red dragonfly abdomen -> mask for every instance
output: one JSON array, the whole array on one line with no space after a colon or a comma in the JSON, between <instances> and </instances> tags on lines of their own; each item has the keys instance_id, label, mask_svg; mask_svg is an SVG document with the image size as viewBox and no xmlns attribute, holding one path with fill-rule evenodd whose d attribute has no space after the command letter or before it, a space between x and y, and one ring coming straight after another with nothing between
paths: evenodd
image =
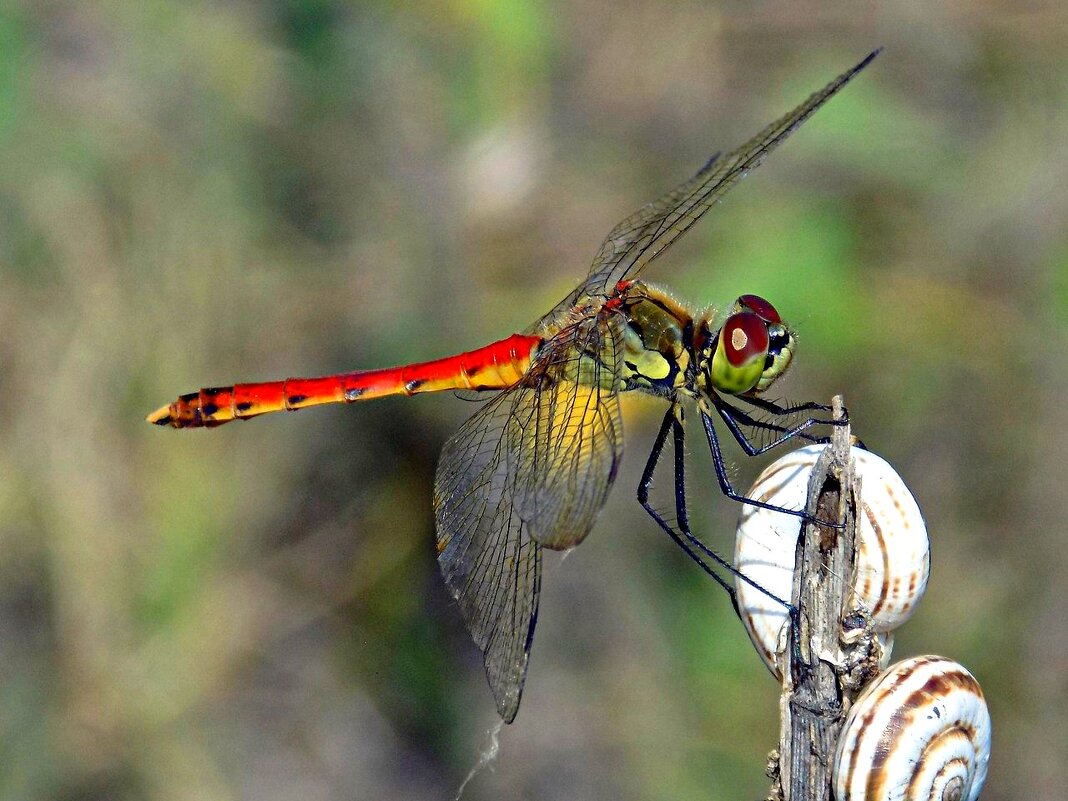
<instances>
[{"instance_id":1,"label":"red dragonfly abdomen","mask_svg":"<svg viewBox=\"0 0 1068 801\"><path fill-rule=\"evenodd\" d=\"M147 417L148 422L178 428L211 427L272 412L294 410L323 404L352 402L399 394L411 395L419 393L458 389L475 390L499 390L514 386L526 373L542 341L542 337L515 334L507 338L468 352L432 361L376 370L359 371L316 378L289 378L284 380L208 388L181 396L174 402L157 410Z\"/></svg>"}]
</instances>

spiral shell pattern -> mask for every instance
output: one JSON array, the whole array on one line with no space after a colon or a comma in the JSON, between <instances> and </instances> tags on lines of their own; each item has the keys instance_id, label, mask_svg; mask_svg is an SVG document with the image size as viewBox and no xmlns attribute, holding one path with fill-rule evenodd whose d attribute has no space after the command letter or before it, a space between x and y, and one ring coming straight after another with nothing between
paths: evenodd
<instances>
[{"instance_id":1,"label":"spiral shell pattern","mask_svg":"<svg viewBox=\"0 0 1068 801\"><path fill-rule=\"evenodd\" d=\"M956 662L937 656L921 656L902 661L880 675L854 702L840 736L834 766L836 801L976 801L986 778L991 744L991 720L981 689L972 674Z\"/></svg>"},{"instance_id":2,"label":"spiral shell pattern","mask_svg":"<svg viewBox=\"0 0 1068 801\"><path fill-rule=\"evenodd\" d=\"M856 598L870 613L888 663L892 638L888 633L908 619L925 591L930 569L928 534L917 503L900 477L886 461L867 450L853 448L851 452L862 486L856 581ZM792 588L796 544L801 530L800 518L745 505L738 523L734 567L781 599L789 600ZM768 466L748 493L749 497L790 509L804 509L810 473L825 445L810 445L790 453ZM739 609L750 638L766 665L775 673L780 634L787 619L786 609L741 579L736 579Z\"/></svg>"}]
</instances>

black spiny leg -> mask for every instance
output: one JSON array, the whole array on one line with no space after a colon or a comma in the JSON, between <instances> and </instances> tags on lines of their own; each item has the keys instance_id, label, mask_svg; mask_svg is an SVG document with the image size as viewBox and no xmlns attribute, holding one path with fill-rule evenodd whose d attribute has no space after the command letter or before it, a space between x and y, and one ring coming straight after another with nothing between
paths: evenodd
<instances>
[{"instance_id":1,"label":"black spiny leg","mask_svg":"<svg viewBox=\"0 0 1068 801\"><path fill-rule=\"evenodd\" d=\"M744 504L797 517L803 521L838 529L842 529L845 525L835 522L822 521L808 514L803 510L788 509L751 498L737 492L733 487L728 476L726 466L712 418L702 411L701 416L717 476L722 492L729 498ZM760 453L797 435L782 436L774 444L761 449L751 444L737 427L737 423L720 411L732 433L751 456ZM720 410L722 401L715 399L716 409ZM801 423L806 427L812 423Z\"/></svg>"},{"instance_id":2,"label":"black spiny leg","mask_svg":"<svg viewBox=\"0 0 1068 801\"><path fill-rule=\"evenodd\" d=\"M675 408L671 407L666 413L654 442L637 490L637 499L641 506L687 555L728 592L733 605L737 610L736 591L697 554L690 545L649 502L649 491L669 432L677 422ZM687 530L688 526L685 521L685 509L683 509L683 516L680 520L680 526ZM678 508L679 488L676 483L676 505Z\"/></svg>"},{"instance_id":3,"label":"black spiny leg","mask_svg":"<svg viewBox=\"0 0 1068 801\"><path fill-rule=\"evenodd\" d=\"M794 438L799 438L812 443L825 444L830 441L830 437L816 437L806 433L807 429L814 425L831 424L831 421L815 418L808 418L791 427L758 420L743 410L731 405L717 397L713 402L716 411L724 421L733 436L746 453L750 456L760 455ZM779 435L771 441L759 446L753 443L741 429L740 424L775 432Z\"/></svg>"},{"instance_id":4,"label":"black spiny leg","mask_svg":"<svg viewBox=\"0 0 1068 801\"><path fill-rule=\"evenodd\" d=\"M806 402L798 404L783 406L759 396L751 395L736 396L742 401L760 409L781 417L799 413L812 411L819 412L832 412L832 406L813 402ZM831 420L821 420L820 422L830 425L844 425L848 420L848 413L846 412L841 423Z\"/></svg>"},{"instance_id":5,"label":"black spiny leg","mask_svg":"<svg viewBox=\"0 0 1068 801\"><path fill-rule=\"evenodd\" d=\"M737 396L740 401L778 417L784 417L804 412L817 411L832 411L834 407L814 402L808 402L783 406L769 400L756 396ZM751 426L786 433L799 427L790 428L759 420L719 399L720 403L730 410L730 414L739 422ZM811 418L803 422L802 426L817 425L844 426L849 423L848 410L844 407L841 419L829 419ZM830 437L816 437L800 432L793 434L807 441L819 444L828 444ZM854 437L852 446L867 449L862 441ZM734 435L744 447L743 438L731 429ZM769 447L773 447L790 437L784 437Z\"/></svg>"},{"instance_id":6,"label":"black spiny leg","mask_svg":"<svg viewBox=\"0 0 1068 801\"><path fill-rule=\"evenodd\" d=\"M721 415L732 431L736 439L743 437L742 432L735 432L728 417L732 418L734 422L756 429L760 429L786 435L776 439L773 443L762 447L762 452L795 437L814 444L826 444L830 442L830 436L818 436L780 424L756 418L744 410L734 407L720 399L723 408L719 410ZM830 421L817 420L815 424L830 424Z\"/></svg>"},{"instance_id":7,"label":"black spiny leg","mask_svg":"<svg viewBox=\"0 0 1068 801\"><path fill-rule=\"evenodd\" d=\"M637 490L637 499L644 509L678 546L727 592L737 614L738 608L735 588L726 581L699 555L698 550L727 571L791 611L792 606L740 572L729 562L721 557L692 534L689 527L685 488L685 469L684 428L677 414L676 407L672 407L666 413L656 438ZM670 429L673 435L675 503L678 533L649 502L649 491Z\"/></svg>"},{"instance_id":8,"label":"black spiny leg","mask_svg":"<svg viewBox=\"0 0 1068 801\"><path fill-rule=\"evenodd\" d=\"M786 406L781 406L771 401L758 397L739 396L739 399L757 408L778 416L785 416L807 411L833 411L833 407L813 402L809 402ZM818 420L818 423L834 426L841 426L849 424L849 412L843 405L841 419ZM815 438L805 435L801 435L804 440L825 444L829 442L829 437ZM853 435L852 446L858 448L867 450L866 445L858 438Z\"/></svg>"}]
</instances>

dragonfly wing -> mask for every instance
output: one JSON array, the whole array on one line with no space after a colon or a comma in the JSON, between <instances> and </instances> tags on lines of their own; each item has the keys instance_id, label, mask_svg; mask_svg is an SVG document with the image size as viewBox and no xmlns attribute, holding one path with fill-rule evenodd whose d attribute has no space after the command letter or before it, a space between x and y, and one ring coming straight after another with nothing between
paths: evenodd
<instances>
[{"instance_id":1,"label":"dragonfly wing","mask_svg":"<svg viewBox=\"0 0 1068 801\"><path fill-rule=\"evenodd\" d=\"M604 504L622 454L622 431L618 395L621 319L603 310L599 316L582 321L544 344L532 380L541 385L523 411L524 419L510 430L510 448L516 456L515 494L514 501L518 514L529 526L531 537L541 545L558 550L573 547L587 536Z\"/></svg>"},{"instance_id":2,"label":"dragonfly wing","mask_svg":"<svg viewBox=\"0 0 1068 801\"><path fill-rule=\"evenodd\" d=\"M541 547L533 541L510 500L515 488L507 445L507 427L512 401L505 392L486 405L445 445L437 473L435 491L438 560L446 585L459 605L469 631L483 655L487 677L502 719L511 723L517 712L537 615L540 585Z\"/></svg>"},{"instance_id":3,"label":"dragonfly wing","mask_svg":"<svg viewBox=\"0 0 1068 801\"><path fill-rule=\"evenodd\" d=\"M704 213L750 171L759 166L767 155L801 125L821 106L842 88L878 54L878 49L851 69L839 76L783 117L771 124L742 146L723 158L714 157L690 180L626 218L609 233L592 264L589 276L574 296L607 294L620 280L634 277L698 220Z\"/></svg>"},{"instance_id":4,"label":"dragonfly wing","mask_svg":"<svg viewBox=\"0 0 1068 801\"><path fill-rule=\"evenodd\" d=\"M473 638L483 654L487 676L502 719L511 723L518 709L537 615L542 547L566 548L582 540L592 527L613 480L620 455L621 432L617 393L609 381L615 374L616 326L593 317L544 344L523 383L498 395L473 416L444 447L435 482L435 508L439 565L449 590L458 603ZM583 388L580 381L589 378L605 381L605 389ZM599 361L589 354L602 353Z\"/></svg>"}]
</instances>

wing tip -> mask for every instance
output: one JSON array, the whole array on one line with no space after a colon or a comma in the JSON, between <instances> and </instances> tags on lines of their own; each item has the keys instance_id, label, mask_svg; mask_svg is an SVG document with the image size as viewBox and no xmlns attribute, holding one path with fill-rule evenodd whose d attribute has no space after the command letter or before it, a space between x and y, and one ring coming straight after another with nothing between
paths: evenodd
<instances>
[{"instance_id":1,"label":"wing tip","mask_svg":"<svg viewBox=\"0 0 1068 801\"><path fill-rule=\"evenodd\" d=\"M885 47L880 45L872 51L853 68L847 74L851 76L864 69L878 56L882 53Z\"/></svg>"},{"instance_id":2,"label":"wing tip","mask_svg":"<svg viewBox=\"0 0 1068 801\"><path fill-rule=\"evenodd\" d=\"M822 90L810 97L809 101L819 98L816 103L802 119L805 119L821 106L867 67L883 52L884 46L879 46L873 50L859 62L836 78Z\"/></svg>"}]
</instances>

